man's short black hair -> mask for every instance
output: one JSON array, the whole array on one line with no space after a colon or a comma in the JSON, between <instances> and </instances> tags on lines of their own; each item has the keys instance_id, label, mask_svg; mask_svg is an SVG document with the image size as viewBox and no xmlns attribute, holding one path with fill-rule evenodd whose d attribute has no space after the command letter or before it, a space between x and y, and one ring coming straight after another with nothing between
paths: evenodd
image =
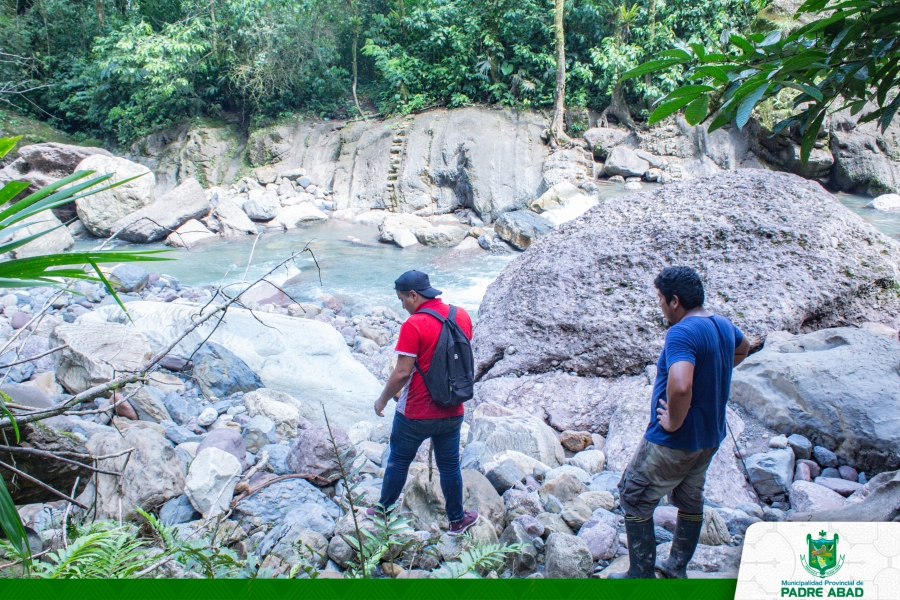
<instances>
[{"instance_id":1,"label":"man's short black hair","mask_svg":"<svg viewBox=\"0 0 900 600\"><path fill-rule=\"evenodd\" d=\"M671 302L676 295L679 299L681 304L685 309L690 310L702 306L705 299L703 284L698 273L692 268L685 266L677 266L664 268L654 280L654 285L663 295L667 302Z\"/></svg>"}]
</instances>

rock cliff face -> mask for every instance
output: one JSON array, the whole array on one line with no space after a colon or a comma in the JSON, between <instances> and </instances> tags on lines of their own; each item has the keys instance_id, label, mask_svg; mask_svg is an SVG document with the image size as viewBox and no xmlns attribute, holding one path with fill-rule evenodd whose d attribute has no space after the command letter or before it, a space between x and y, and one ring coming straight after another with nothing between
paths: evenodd
<instances>
[{"instance_id":1,"label":"rock cliff face","mask_svg":"<svg viewBox=\"0 0 900 600\"><path fill-rule=\"evenodd\" d=\"M481 305L474 342L477 376L483 379L512 374L539 373L557 370L610 377L637 373L656 360L666 331L657 307L653 279L664 266L686 264L698 269L705 283L707 308L731 318L759 347L766 332L776 330L803 332L830 326L875 321L897 325L900 246L854 215L817 184L792 175L758 170L741 170L683 183L670 184L654 192L609 199L536 241L491 284Z\"/></svg>"}]
</instances>

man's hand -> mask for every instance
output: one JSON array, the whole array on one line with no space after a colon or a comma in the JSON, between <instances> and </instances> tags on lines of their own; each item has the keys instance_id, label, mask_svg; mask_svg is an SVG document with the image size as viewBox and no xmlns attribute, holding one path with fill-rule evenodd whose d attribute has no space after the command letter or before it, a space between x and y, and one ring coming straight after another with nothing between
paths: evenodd
<instances>
[{"instance_id":1,"label":"man's hand","mask_svg":"<svg viewBox=\"0 0 900 600\"><path fill-rule=\"evenodd\" d=\"M388 404L388 400L383 400L380 398L374 402L374 407L375 413L380 417L384 418L383 411Z\"/></svg>"},{"instance_id":2,"label":"man's hand","mask_svg":"<svg viewBox=\"0 0 900 600\"><path fill-rule=\"evenodd\" d=\"M657 417L659 421L661 426L667 431L671 431L670 426L669 414L668 409L668 404L665 399L659 398L659 405L657 409Z\"/></svg>"}]
</instances>

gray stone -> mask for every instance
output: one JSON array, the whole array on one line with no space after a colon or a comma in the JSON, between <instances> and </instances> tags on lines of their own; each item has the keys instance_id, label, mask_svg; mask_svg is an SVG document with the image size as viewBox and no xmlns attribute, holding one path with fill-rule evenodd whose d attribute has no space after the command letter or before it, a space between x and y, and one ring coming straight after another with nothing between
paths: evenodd
<instances>
[{"instance_id":1,"label":"gray stone","mask_svg":"<svg viewBox=\"0 0 900 600\"><path fill-rule=\"evenodd\" d=\"M848 465L842 465L838 470L841 478L855 483L858 479L859 474L856 469Z\"/></svg>"},{"instance_id":2,"label":"gray stone","mask_svg":"<svg viewBox=\"0 0 900 600\"><path fill-rule=\"evenodd\" d=\"M184 426L194 418L198 417L201 411L199 406L194 400L186 398L176 392L169 392L163 400L165 407L172 420L179 425Z\"/></svg>"},{"instance_id":3,"label":"gray stone","mask_svg":"<svg viewBox=\"0 0 900 600\"><path fill-rule=\"evenodd\" d=\"M224 397L229 396L237 392L250 392L265 386L257 374L253 372L249 366L235 354L223 346L213 342L206 342L194 356L194 377L204 394L209 396Z\"/></svg>"},{"instance_id":4,"label":"gray stone","mask_svg":"<svg viewBox=\"0 0 900 600\"><path fill-rule=\"evenodd\" d=\"M479 310L479 320L473 343L477 376L483 381L498 377L555 370L554 362L567 372L608 377L640 373L657 359L665 337L665 325L658 312L653 279L665 265L690 263L698 268L707 291L706 308L733 320L757 349L765 333L774 330L797 330L813 319L818 327L872 321L900 326L900 299L874 282L900 281L897 243L852 214L817 184L788 174L748 169L665 186L653 192L608 199L578 218L550 232L532 250L521 255L489 286ZM779 302L760 303L757 298L778 298ZM504 353L510 345L518 350L513 354ZM727 270L712 266L727 264Z\"/></svg>"},{"instance_id":5,"label":"gray stone","mask_svg":"<svg viewBox=\"0 0 900 600\"><path fill-rule=\"evenodd\" d=\"M650 167L650 163L636 155L634 151L629 148L622 146L617 146L609 153L604 166L604 171L607 176L642 177Z\"/></svg>"},{"instance_id":6,"label":"gray stone","mask_svg":"<svg viewBox=\"0 0 900 600\"><path fill-rule=\"evenodd\" d=\"M192 219L202 219L210 213L211 206L202 188L196 179L189 177L178 186L161 197L153 203L123 217L114 223L110 228L114 232L121 230L117 238L137 243L146 243L163 240L173 231Z\"/></svg>"},{"instance_id":7,"label":"gray stone","mask_svg":"<svg viewBox=\"0 0 900 600\"><path fill-rule=\"evenodd\" d=\"M172 421L163 421L159 423L165 428L165 437L177 445L190 442L201 443L203 436L198 435Z\"/></svg>"},{"instance_id":8,"label":"gray stone","mask_svg":"<svg viewBox=\"0 0 900 600\"><path fill-rule=\"evenodd\" d=\"M280 208L280 204L275 193L263 193L254 197L243 204L243 210L252 221L269 221L275 218L278 214Z\"/></svg>"},{"instance_id":9,"label":"gray stone","mask_svg":"<svg viewBox=\"0 0 900 600\"><path fill-rule=\"evenodd\" d=\"M881 132L875 122L859 124L856 117L850 116L848 109L830 118L831 148L835 160L834 181L840 190L875 196L887 193L900 193L900 163L897 159L899 130L897 123L893 123L885 132Z\"/></svg>"},{"instance_id":10,"label":"gray stone","mask_svg":"<svg viewBox=\"0 0 900 600\"><path fill-rule=\"evenodd\" d=\"M539 238L548 233L553 227L552 223L543 217L527 210L519 210L503 214L495 224L495 232L505 241L520 250L525 250Z\"/></svg>"},{"instance_id":11,"label":"gray stone","mask_svg":"<svg viewBox=\"0 0 900 600\"><path fill-rule=\"evenodd\" d=\"M510 450L520 452L551 467L556 467L563 463L565 458L564 452L552 429L540 419L532 415L514 416L504 414L500 416L487 416L485 403L477 408L470 423L469 442L482 441L493 455Z\"/></svg>"},{"instance_id":12,"label":"gray stone","mask_svg":"<svg viewBox=\"0 0 900 600\"><path fill-rule=\"evenodd\" d=\"M763 510L759 509L759 516L753 514L749 514L743 510L739 509L717 508L716 510L723 519L726 524L729 533L733 536L744 536L750 525L762 521Z\"/></svg>"},{"instance_id":13,"label":"gray stone","mask_svg":"<svg viewBox=\"0 0 900 600\"><path fill-rule=\"evenodd\" d=\"M815 446L813 449L813 457L816 462L823 467L836 468L839 466L838 458L835 453L827 448L820 446Z\"/></svg>"},{"instance_id":14,"label":"gray stone","mask_svg":"<svg viewBox=\"0 0 900 600\"><path fill-rule=\"evenodd\" d=\"M547 498L551 495L560 502L564 503L576 498L577 496L586 491L586 488L579 478L569 474L563 474L552 480L546 480L539 490L539 495L543 503L547 504Z\"/></svg>"},{"instance_id":15,"label":"gray stone","mask_svg":"<svg viewBox=\"0 0 900 600\"><path fill-rule=\"evenodd\" d=\"M772 429L789 429L806 436L818 445L813 448L813 457L821 466L837 468L840 459L868 469L888 469L900 466L900 429L882 426L885 420L900 419L900 377L895 366L900 362L900 342L864 328L839 327L796 336L770 334L764 349L748 358L734 372L731 398Z\"/></svg>"},{"instance_id":16,"label":"gray stone","mask_svg":"<svg viewBox=\"0 0 900 600\"><path fill-rule=\"evenodd\" d=\"M319 426L312 426L298 431L297 435L290 448L287 458L287 464L292 473L305 474L319 477L325 481L332 482L338 479L340 472L338 461L334 448L335 443L341 455L347 454L349 461L357 456L357 450L351 443L346 433L342 429L332 428L333 443L326 428Z\"/></svg>"},{"instance_id":17,"label":"gray stone","mask_svg":"<svg viewBox=\"0 0 900 600\"><path fill-rule=\"evenodd\" d=\"M821 467L814 461L806 459L798 459L797 462L803 464L807 466L809 470L810 477L813 478L817 477L821 475L822 471Z\"/></svg>"},{"instance_id":18,"label":"gray stone","mask_svg":"<svg viewBox=\"0 0 900 600\"><path fill-rule=\"evenodd\" d=\"M591 577L592 557L588 545L582 538L564 533L553 533L548 536L545 551L546 577L551 578L562 578L566 579L587 578Z\"/></svg>"},{"instance_id":19,"label":"gray stone","mask_svg":"<svg viewBox=\"0 0 900 600\"><path fill-rule=\"evenodd\" d=\"M125 386L125 395L129 397L128 402L135 410L140 420L161 423L165 421L173 421L167 410L164 402L165 394L157 388L148 385L136 384L129 384Z\"/></svg>"},{"instance_id":20,"label":"gray stone","mask_svg":"<svg viewBox=\"0 0 900 600\"><path fill-rule=\"evenodd\" d=\"M274 421L262 415L258 415L251 418L244 429L243 437L246 448L251 452L257 453L266 446L277 442L277 438Z\"/></svg>"},{"instance_id":21,"label":"gray stone","mask_svg":"<svg viewBox=\"0 0 900 600\"><path fill-rule=\"evenodd\" d=\"M809 439L797 433L788 436L787 440L788 444L794 452L796 459L808 459L811 457L812 449L812 444Z\"/></svg>"},{"instance_id":22,"label":"gray stone","mask_svg":"<svg viewBox=\"0 0 900 600\"><path fill-rule=\"evenodd\" d=\"M199 445L196 452L198 456L201 452L207 448L216 448L234 456L238 461L241 468L239 473L244 471L247 467L246 459L247 454L243 439L240 433L229 427L221 427L208 433Z\"/></svg>"},{"instance_id":23,"label":"gray stone","mask_svg":"<svg viewBox=\"0 0 900 600\"><path fill-rule=\"evenodd\" d=\"M615 557L618 551L619 545L618 533L615 528L600 520L594 520L593 522L586 522L580 529L577 536L585 541L594 561L601 560L609 560ZM590 527L584 526L590 523Z\"/></svg>"},{"instance_id":24,"label":"gray stone","mask_svg":"<svg viewBox=\"0 0 900 600\"><path fill-rule=\"evenodd\" d=\"M213 407L207 407L201 411L196 420L198 425L202 427L207 427L211 425L215 422L218 417L218 414Z\"/></svg>"},{"instance_id":25,"label":"gray stone","mask_svg":"<svg viewBox=\"0 0 900 600\"><path fill-rule=\"evenodd\" d=\"M808 464L801 462L797 461L795 466L794 481L807 481L811 482L813 478L812 477Z\"/></svg>"},{"instance_id":26,"label":"gray stone","mask_svg":"<svg viewBox=\"0 0 900 600\"><path fill-rule=\"evenodd\" d=\"M814 483L827 488L845 497L847 497L862 489L863 485L855 481L851 481L841 478L833 478L822 476L815 478Z\"/></svg>"},{"instance_id":27,"label":"gray stone","mask_svg":"<svg viewBox=\"0 0 900 600\"><path fill-rule=\"evenodd\" d=\"M545 539L550 535L554 533L564 533L568 535L574 535L574 533L571 529L565 522L559 514L543 512L534 517L544 528L544 532L542 535Z\"/></svg>"},{"instance_id":28,"label":"gray stone","mask_svg":"<svg viewBox=\"0 0 900 600\"><path fill-rule=\"evenodd\" d=\"M535 517L544 510L542 506L540 498L538 494L517 489L508 489L502 496L508 516L508 520L513 520L521 516L530 516Z\"/></svg>"},{"instance_id":29,"label":"gray stone","mask_svg":"<svg viewBox=\"0 0 900 600\"><path fill-rule=\"evenodd\" d=\"M340 518L340 507L313 485L302 479L288 479L267 486L256 493L242 500L237 504L234 514L242 525L249 525L253 527L281 522L287 514L305 503L317 504L324 509L325 513L335 519Z\"/></svg>"},{"instance_id":30,"label":"gray stone","mask_svg":"<svg viewBox=\"0 0 900 600\"><path fill-rule=\"evenodd\" d=\"M128 179L136 178L126 183L79 198L75 201L78 218L93 235L100 237L109 237L113 232L112 227L120 219L139 210L155 201L155 177L148 168L122 158L95 154L86 158L79 163L75 170L94 171L93 177L109 174L113 174L111 178L101 183L102 188Z\"/></svg>"},{"instance_id":31,"label":"gray stone","mask_svg":"<svg viewBox=\"0 0 900 600\"><path fill-rule=\"evenodd\" d=\"M591 477L586 470L570 464L565 464L547 471L545 475L545 480L550 481L564 474L572 475L584 484L586 486L591 484Z\"/></svg>"},{"instance_id":32,"label":"gray stone","mask_svg":"<svg viewBox=\"0 0 900 600\"><path fill-rule=\"evenodd\" d=\"M8 241L15 242L42 232L47 232L28 243L11 250L12 257L18 259L49 254L66 252L74 246L74 239L66 227L62 227L61 221L51 212L43 211L22 220L19 225L28 225L14 232Z\"/></svg>"},{"instance_id":33,"label":"gray stone","mask_svg":"<svg viewBox=\"0 0 900 600\"><path fill-rule=\"evenodd\" d=\"M884 194L877 197L868 204L867 207L882 211L892 212L895 211L900 211L900 194Z\"/></svg>"},{"instance_id":34,"label":"gray stone","mask_svg":"<svg viewBox=\"0 0 900 600\"><path fill-rule=\"evenodd\" d=\"M839 470L835 468L831 467L826 467L828 468L822 469L821 476L822 477L833 479L841 479Z\"/></svg>"},{"instance_id":35,"label":"gray stone","mask_svg":"<svg viewBox=\"0 0 900 600\"><path fill-rule=\"evenodd\" d=\"M261 456L263 452L268 453L269 457L268 464L273 472L277 475L285 475L290 474L290 470L287 464L287 457L290 450L290 446L279 444L269 444L261 448L258 454Z\"/></svg>"},{"instance_id":36,"label":"gray stone","mask_svg":"<svg viewBox=\"0 0 900 600\"><path fill-rule=\"evenodd\" d=\"M618 485L623 473L611 471L605 471L593 477L592 481L589 487L590 491L605 491L610 493L615 497L619 496Z\"/></svg>"},{"instance_id":37,"label":"gray stone","mask_svg":"<svg viewBox=\"0 0 900 600\"><path fill-rule=\"evenodd\" d=\"M65 350L54 353L57 381L70 393L77 394L94 386L108 382L124 373L140 369L152 356L152 352L144 337L132 327L116 324L105 324L85 322L70 324L59 324L49 338L53 347L68 346Z\"/></svg>"},{"instance_id":38,"label":"gray stone","mask_svg":"<svg viewBox=\"0 0 900 600\"><path fill-rule=\"evenodd\" d=\"M467 444L464 449L461 456L460 463L462 469L474 469L482 472L484 465L493 460L493 455L484 443L480 441L472 441Z\"/></svg>"},{"instance_id":39,"label":"gray stone","mask_svg":"<svg viewBox=\"0 0 900 600\"><path fill-rule=\"evenodd\" d=\"M410 468L409 475L403 491L401 510L408 514L415 529L428 530L434 525L442 529L448 528L445 499L439 485L435 485L429 478L427 466L414 463ZM505 520L506 509L503 501L486 478L477 471L467 469L462 471L463 485L463 504L467 510L474 510L494 526L496 532L501 532L506 525Z\"/></svg>"},{"instance_id":40,"label":"gray stone","mask_svg":"<svg viewBox=\"0 0 900 600\"><path fill-rule=\"evenodd\" d=\"M589 129L585 132L584 137L593 153L594 157L600 160L605 160L613 148L626 142L632 136L630 132L624 129L611 128L607 127L598 127Z\"/></svg>"},{"instance_id":41,"label":"gray stone","mask_svg":"<svg viewBox=\"0 0 900 600\"><path fill-rule=\"evenodd\" d=\"M419 243L426 246L441 247L455 247L468 236L468 230L461 227L450 225L442 225L429 228L421 229L416 232L416 237Z\"/></svg>"},{"instance_id":42,"label":"gray stone","mask_svg":"<svg viewBox=\"0 0 900 600\"><path fill-rule=\"evenodd\" d=\"M521 482L525 476L521 469L511 460L504 460L497 466L485 473L485 475L498 494L503 494L517 483Z\"/></svg>"},{"instance_id":43,"label":"gray stone","mask_svg":"<svg viewBox=\"0 0 900 600\"><path fill-rule=\"evenodd\" d=\"M740 565L742 546L735 547L723 546L710 546L698 544L694 554L687 566L688 572L695 571L706 573L715 573L717 577L736 579ZM661 559L668 557L671 544L666 543L657 546L657 556Z\"/></svg>"},{"instance_id":44,"label":"gray stone","mask_svg":"<svg viewBox=\"0 0 900 600\"><path fill-rule=\"evenodd\" d=\"M842 507L845 502L845 498L832 490L819 484L805 481L795 481L790 488L790 503L794 512L805 513L817 513L822 511Z\"/></svg>"},{"instance_id":45,"label":"gray stone","mask_svg":"<svg viewBox=\"0 0 900 600\"><path fill-rule=\"evenodd\" d=\"M240 237L257 233L256 225L252 222L243 210L229 198L224 198L219 200L212 212L212 216L216 219L219 224L221 236L227 238Z\"/></svg>"},{"instance_id":46,"label":"gray stone","mask_svg":"<svg viewBox=\"0 0 900 600\"><path fill-rule=\"evenodd\" d=\"M335 527L335 518L322 505L310 502L307 502L300 505L286 514L283 521L285 526L314 531L328 538L333 535Z\"/></svg>"},{"instance_id":47,"label":"gray stone","mask_svg":"<svg viewBox=\"0 0 900 600\"><path fill-rule=\"evenodd\" d=\"M765 499L776 500L786 495L792 482L795 459L791 449L781 449L752 455L745 460L746 466L750 476L750 480L759 494Z\"/></svg>"},{"instance_id":48,"label":"gray stone","mask_svg":"<svg viewBox=\"0 0 900 600\"><path fill-rule=\"evenodd\" d=\"M509 557L508 564L518 574L530 573L537 569L539 560L538 551L533 542L541 534L534 534L539 528L542 532L543 528L536 520L530 529L523 521L515 520L508 525L499 538L499 543L504 545L521 544L524 550Z\"/></svg>"},{"instance_id":49,"label":"gray stone","mask_svg":"<svg viewBox=\"0 0 900 600\"><path fill-rule=\"evenodd\" d=\"M201 516L194 508L187 496L183 494L166 502L159 510L159 518L162 523L167 526L173 526L178 524L185 523L201 518Z\"/></svg>"}]
</instances>

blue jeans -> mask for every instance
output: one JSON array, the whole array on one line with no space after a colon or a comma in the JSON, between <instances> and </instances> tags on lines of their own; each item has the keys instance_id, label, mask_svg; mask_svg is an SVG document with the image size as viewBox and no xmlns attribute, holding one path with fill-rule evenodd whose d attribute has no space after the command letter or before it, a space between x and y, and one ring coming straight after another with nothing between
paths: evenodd
<instances>
[{"instance_id":1,"label":"blue jeans","mask_svg":"<svg viewBox=\"0 0 900 600\"><path fill-rule=\"evenodd\" d=\"M388 508L397 502L407 479L409 467L423 441L431 437L433 443L435 460L440 474L440 484L446 503L447 516L450 522L460 521L464 515L462 500L463 487L460 466L460 430L464 416L432 419L409 419L399 412L395 412L390 441L390 453L383 482L380 501L381 506Z\"/></svg>"}]
</instances>

